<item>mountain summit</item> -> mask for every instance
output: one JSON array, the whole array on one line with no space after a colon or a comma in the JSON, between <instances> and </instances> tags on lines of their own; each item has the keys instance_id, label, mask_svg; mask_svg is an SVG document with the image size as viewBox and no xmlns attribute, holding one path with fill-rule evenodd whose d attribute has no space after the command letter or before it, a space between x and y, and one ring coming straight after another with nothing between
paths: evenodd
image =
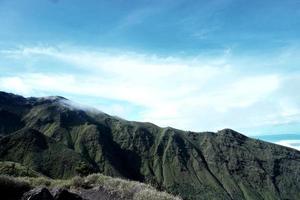
<instances>
[{"instance_id":1,"label":"mountain summit","mask_svg":"<svg viewBox=\"0 0 300 200\"><path fill-rule=\"evenodd\" d=\"M80 109L68 104L68 100L62 97L28 98L0 91L0 160L17 162L39 173L52 178L68 178L80 173L84 175L95 172L100 172L106 175L125 178L149 183L160 189L179 195L188 200L214 199L218 200L243 199L261 200L266 199L300 199L300 152L293 149L249 138L231 129L226 129L216 132L197 132L183 131L171 128L162 128L150 123L133 122L114 117L101 112L93 112L88 109Z\"/></svg>"}]
</instances>

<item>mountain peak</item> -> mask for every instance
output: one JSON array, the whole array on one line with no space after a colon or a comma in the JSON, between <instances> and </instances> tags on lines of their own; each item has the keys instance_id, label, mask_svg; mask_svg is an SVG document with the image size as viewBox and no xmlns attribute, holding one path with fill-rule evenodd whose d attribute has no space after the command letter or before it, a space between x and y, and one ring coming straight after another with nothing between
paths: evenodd
<instances>
[{"instance_id":1,"label":"mountain peak","mask_svg":"<svg viewBox=\"0 0 300 200\"><path fill-rule=\"evenodd\" d=\"M11 103L15 102L19 104L22 103L26 102L26 98L25 98L22 96L11 93L7 93L7 92L0 91L0 103Z\"/></svg>"},{"instance_id":2,"label":"mountain peak","mask_svg":"<svg viewBox=\"0 0 300 200\"><path fill-rule=\"evenodd\" d=\"M61 96L49 96L45 97L33 98L32 97L28 99L34 99L39 103L55 103L59 102L70 101L66 98Z\"/></svg>"},{"instance_id":3,"label":"mountain peak","mask_svg":"<svg viewBox=\"0 0 300 200\"><path fill-rule=\"evenodd\" d=\"M42 97L38 99L49 100L55 101L64 100L69 100L67 98L60 96L49 96L45 97Z\"/></svg>"},{"instance_id":4,"label":"mountain peak","mask_svg":"<svg viewBox=\"0 0 300 200\"><path fill-rule=\"evenodd\" d=\"M225 136L241 139L245 139L248 137L234 130L227 128L224 129L220 130L216 133L223 136Z\"/></svg>"}]
</instances>

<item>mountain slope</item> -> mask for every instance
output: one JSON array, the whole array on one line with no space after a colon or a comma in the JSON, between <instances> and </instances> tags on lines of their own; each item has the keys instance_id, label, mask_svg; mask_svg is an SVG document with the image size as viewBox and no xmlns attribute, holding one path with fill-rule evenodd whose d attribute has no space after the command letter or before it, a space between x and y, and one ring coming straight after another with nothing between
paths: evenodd
<instances>
[{"instance_id":1,"label":"mountain slope","mask_svg":"<svg viewBox=\"0 0 300 200\"><path fill-rule=\"evenodd\" d=\"M19 131L18 131L11 135L4 137L0 140L0 157L2 160L19 162L26 166L27 166L38 172L50 177L69 177L76 174L76 167L78 167L78 163L86 163L88 166L88 162L79 154L69 149L64 145L54 141L53 139L49 138L38 131L33 129L25 128Z\"/></svg>"},{"instance_id":2,"label":"mountain slope","mask_svg":"<svg viewBox=\"0 0 300 200\"><path fill-rule=\"evenodd\" d=\"M27 98L2 92L0 96L0 119L13 119L0 121L0 159L18 162L50 177L54 178L69 177L81 171L77 169L84 166L84 173L99 172L109 175L147 182L157 187L181 196L186 199L300 199L300 152L292 149L273 144L251 139L230 129L225 129L216 133L208 132L199 133L183 131L171 128L161 128L150 123L131 122L94 111L77 109L66 99L62 97L34 98ZM35 160L50 161L46 166ZM65 166L66 162L70 166ZM83 164L78 166L78 162Z\"/></svg>"}]
</instances>

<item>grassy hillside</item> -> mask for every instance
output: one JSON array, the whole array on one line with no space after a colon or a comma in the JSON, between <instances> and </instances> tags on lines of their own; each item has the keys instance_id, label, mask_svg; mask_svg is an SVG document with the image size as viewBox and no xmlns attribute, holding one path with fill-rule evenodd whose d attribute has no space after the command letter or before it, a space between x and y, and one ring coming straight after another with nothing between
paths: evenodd
<instances>
[{"instance_id":1,"label":"grassy hillside","mask_svg":"<svg viewBox=\"0 0 300 200\"><path fill-rule=\"evenodd\" d=\"M24 176L31 177L39 177L43 176L43 175L33 170L28 167L26 167L20 164L15 162L5 161L4 162L0 162L0 174L3 175L12 176L19 177L17 176L26 177Z\"/></svg>"},{"instance_id":2,"label":"grassy hillside","mask_svg":"<svg viewBox=\"0 0 300 200\"><path fill-rule=\"evenodd\" d=\"M1 160L8 161L12 161L19 162L25 166L26 166L49 177L58 177L65 178L73 176L77 174L76 170L80 165L82 163L89 167L88 162L79 154L68 148L64 145L59 143L48 137L36 130L32 129L23 129L11 135L4 137L0 140L0 156Z\"/></svg>"},{"instance_id":3,"label":"grassy hillside","mask_svg":"<svg viewBox=\"0 0 300 200\"><path fill-rule=\"evenodd\" d=\"M262 199L300 199L300 152L292 149L273 144L255 140L229 129L225 129L216 133L208 132L199 133L179 130L171 128L162 128L150 123L131 122L99 112L78 109L74 107L65 99L60 97L44 98L27 98L5 93L0 93L0 113L4 119L8 114L15 117L16 126L10 123L0 121L1 128L0 151L0 160L19 162L23 165L52 178L65 178L99 172L109 176L118 177L149 183L157 188L165 190L174 194L179 194L185 199L193 200L210 199Z\"/></svg>"}]
</instances>

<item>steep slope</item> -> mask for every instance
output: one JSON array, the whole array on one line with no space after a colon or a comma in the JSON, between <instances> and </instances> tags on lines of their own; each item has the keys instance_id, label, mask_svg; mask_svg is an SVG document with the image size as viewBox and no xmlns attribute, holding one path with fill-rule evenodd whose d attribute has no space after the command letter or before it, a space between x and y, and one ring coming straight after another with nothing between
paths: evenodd
<instances>
[{"instance_id":1,"label":"steep slope","mask_svg":"<svg viewBox=\"0 0 300 200\"><path fill-rule=\"evenodd\" d=\"M89 170L103 173L107 175L122 177L146 182L188 199L300 199L300 153L292 149L248 138L241 134L229 129L225 129L216 133L208 132L199 133L183 131L171 128L161 128L150 123L131 122L99 112L78 109L71 105L68 100L61 97L39 98L25 98L12 94L0 93L0 109L5 119L6 115L15 120L0 121L2 139L0 139L0 159L20 162L31 167L35 170L53 178L66 177L74 175L79 161ZM28 134L33 138L38 137L41 141L45 139L48 148L57 150L54 157L49 157L48 150L39 150L46 147L39 147L40 142L34 143L38 147L26 148L33 141L28 139ZM54 161L46 167L35 161L37 159ZM19 145L20 141L29 141L27 145ZM71 166L63 167L66 160ZM27 150L24 154L18 153ZM53 146L59 144L59 148ZM18 148L14 149L17 143Z\"/></svg>"},{"instance_id":2,"label":"steep slope","mask_svg":"<svg viewBox=\"0 0 300 200\"><path fill-rule=\"evenodd\" d=\"M85 163L89 165L87 161L79 154L67 148L66 146L54 141L36 130L26 128L4 137L0 141L0 156L1 160L12 161L18 162L33 169L34 170L43 174L50 177L68 177L76 175L76 169L79 163Z\"/></svg>"},{"instance_id":3,"label":"steep slope","mask_svg":"<svg viewBox=\"0 0 300 200\"><path fill-rule=\"evenodd\" d=\"M43 175L33 170L28 167L26 167L18 163L14 162L7 161L3 161L1 162L0 163L0 174L3 175L17 177L42 177Z\"/></svg>"}]
</instances>

